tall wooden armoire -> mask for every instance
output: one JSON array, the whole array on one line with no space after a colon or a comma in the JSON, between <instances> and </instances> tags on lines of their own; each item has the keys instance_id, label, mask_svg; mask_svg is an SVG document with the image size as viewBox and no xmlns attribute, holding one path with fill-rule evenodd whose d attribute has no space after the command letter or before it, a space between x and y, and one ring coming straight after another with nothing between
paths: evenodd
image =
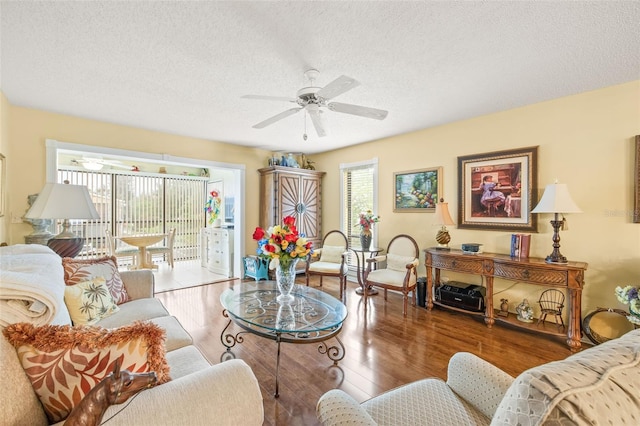
<instances>
[{"instance_id":1,"label":"tall wooden armoire","mask_svg":"<svg viewBox=\"0 0 640 426\"><path fill-rule=\"evenodd\" d=\"M313 242L314 247L319 247L322 241L321 216L321 182L325 172L289 167L273 166L257 170L260 174L260 204L259 225L265 230L271 226L282 223L283 217L292 216L296 218L296 226L299 232L305 234L308 240Z\"/></svg>"}]
</instances>

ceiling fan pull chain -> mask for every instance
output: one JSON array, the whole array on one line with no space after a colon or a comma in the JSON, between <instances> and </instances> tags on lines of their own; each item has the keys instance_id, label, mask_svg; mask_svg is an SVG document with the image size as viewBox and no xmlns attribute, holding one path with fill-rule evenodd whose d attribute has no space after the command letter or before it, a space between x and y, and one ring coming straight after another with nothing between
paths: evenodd
<instances>
[{"instance_id":1,"label":"ceiling fan pull chain","mask_svg":"<svg viewBox=\"0 0 640 426\"><path fill-rule=\"evenodd\" d=\"M306 141L308 137L307 134L307 129L306 114L304 114L304 127L303 140Z\"/></svg>"}]
</instances>

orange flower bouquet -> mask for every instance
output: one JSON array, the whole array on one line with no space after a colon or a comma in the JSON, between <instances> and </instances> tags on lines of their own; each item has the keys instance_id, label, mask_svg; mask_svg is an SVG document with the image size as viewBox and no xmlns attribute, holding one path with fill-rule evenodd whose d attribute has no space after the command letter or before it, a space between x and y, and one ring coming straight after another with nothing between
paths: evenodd
<instances>
[{"instance_id":1,"label":"orange flower bouquet","mask_svg":"<svg viewBox=\"0 0 640 426\"><path fill-rule=\"evenodd\" d=\"M259 227L256 228L253 234L253 239L258 242L257 255L270 261L269 265L269 269L274 269L278 266L285 269L289 267L291 263L312 253L312 242L308 241L303 234L299 234L295 225L295 218L292 216L288 216L283 219L283 225L275 225L267 229L266 231Z\"/></svg>"}]
</instances>

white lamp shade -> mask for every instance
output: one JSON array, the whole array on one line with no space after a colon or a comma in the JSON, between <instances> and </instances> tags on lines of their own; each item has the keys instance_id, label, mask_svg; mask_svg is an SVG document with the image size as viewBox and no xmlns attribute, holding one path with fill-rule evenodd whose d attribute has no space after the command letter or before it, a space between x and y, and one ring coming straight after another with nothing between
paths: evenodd
<instances>
[{"instance_id":1,"label":"white lamp shade","mask_svg":"<svg viewBox=\"0 0 640 426\"><path fill-rule=\"evenodd\" d=\"M440 202L435 205L434 225L455 225L455 223L452 219L448 209L448 202Z\"/></svg>"},{"instance_id":2,"label":"white lamp shade","mask_svg":"<svg viewBox=\"0 0 640 426\"><path fill-rule=\"evenodd\" d=\"M47 183L25 216L27 219L99 219L100 217L91 199L90 195L86 186L66 184Z\"/></svg>"},{"instance_id":3,"label":"white lamp shade","mask_svg":"<svg viewBox=\"0 0 640 426\"><path fill-rule=\"evenodd\" d=\"M565 184L554 183L547 185L540 201L532 211L532 213L582 213L581 209L574 202L569 193L567 185Z\"/></svg>"}]
</instances>

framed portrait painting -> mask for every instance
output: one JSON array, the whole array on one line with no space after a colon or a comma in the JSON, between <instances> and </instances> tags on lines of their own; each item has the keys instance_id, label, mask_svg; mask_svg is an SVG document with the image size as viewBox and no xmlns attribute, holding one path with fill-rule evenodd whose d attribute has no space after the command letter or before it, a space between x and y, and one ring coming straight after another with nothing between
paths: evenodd
<instances>
[{"instance_id":1,"label":"framed portrait painting","mask_svg":"<svg viewBox=\"0 0 640 426\"><path fill-rule=\"evenodd\" d=\"M436 204L442 192L442 167L437 167L426 169L414 170L394 173L394 212L434 212Z\"/></svg>"},{"instance_id":2,"label":"framed portrait painting","mask_svg":"<svg viewBox=\"0 0 640 426\"><path fill-rule=\"evenodd\" d=\"M537 146L458 157L459 213L459 228L511 231L522 231L537 232L537 221L535 215L531 214L537 193Z\"/></svg>"}]
</instances>

